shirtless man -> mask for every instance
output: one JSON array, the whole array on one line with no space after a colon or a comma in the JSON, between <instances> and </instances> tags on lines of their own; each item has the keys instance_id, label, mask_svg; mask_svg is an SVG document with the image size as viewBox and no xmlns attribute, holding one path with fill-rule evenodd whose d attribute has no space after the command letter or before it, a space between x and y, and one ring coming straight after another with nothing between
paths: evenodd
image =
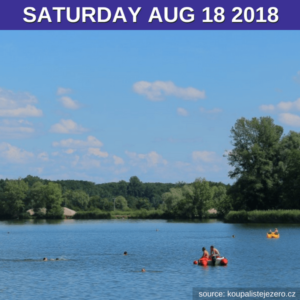
<instances>
[{"instance_id":1,"label":"shirtless man","mask_svg":"<svg viewBox=\"0 0 300 300\"><path fill-rule=\"evenodd\" d=\"M207 258L208 259L209 258L209 254L205 247L202 248L203 254L201 258Z\"/></svg>"},{"instance_id":2,"label":"shirtless man","mask_svg":"<svg viewBox=\"0 0 300 300\"><path fill-rule=\"evenodd\" d=\"M215 256L217 256L215 257L220 256L220 254L218 250L213 246L210 247L211 253L211 257Z\"/></svg>"}]
</instances>

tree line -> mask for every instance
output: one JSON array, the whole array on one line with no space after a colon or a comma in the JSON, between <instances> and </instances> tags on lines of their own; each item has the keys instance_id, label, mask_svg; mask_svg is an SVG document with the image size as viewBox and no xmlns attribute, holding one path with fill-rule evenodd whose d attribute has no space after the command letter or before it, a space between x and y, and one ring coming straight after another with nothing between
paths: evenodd
<instances>
[{"instance_id":1,"label":"tree line","mask_svg":"<svg viewBox=\"0 0 300 300\"><path fill-rule=\"evenodd\" d=\"M88 181L66 180L55 181L45 180L35 176L28 175L26 178L16 180L0 179L0 218L21 218L27 216L27 210L33 209L36 217L45 218L61 218L63 213L62 207L67 207L76 211L87 211L100 210L105 212L109 212L115 209L124 211L133 210L158 210L170 213L175 213L175 206L177 216L179 204L183 207L183 198L187 197L186 206L190 205L191 198L195 183L191 184L187 184L183 182L179 182L175 184L169 183L144 183L136 176L131 177L129 182L121 181L112 183L96 184ZM221 183L211 183L211 186L216 188L219 186L226 187ZM172 196L182 190L181 197ZM191 216L198 215L191 212L191 209L188 210ZM46 214L40 209L46 207Z\"/></svg>"},{"instance_id":2,"label":"tree line","mask_svg":"<svg viewBox=\"0 0 300 300\"><path fill-rule=\"evenodd\" d=\"M98 184L86 181L70 180L52 181L29 175L25 178L16 180L0 180L0 218L13 218L25 216L27 210L33 208L37 216L51 218L62 218L62 207L67 207L79 211L90 211L97 210L109 212L115 209L124 211L137 210L154 210L159 211L161 216L179 218L202 218L206 216L208 209L214 208L218 211L218 215L223 216L232 210L257 210L300 209L300 133L291 131L284 135L282 127L275 124L273 119L269 117L262 117L249 120L242 118L238 119L231 130L232 149L226 155L231 169L228 176L235 181L232 185L207 181L203 178L198 178L192 183L179 182L174 184L170 183L144 183L136 176L132 176L128 182L122 180L118 182ZM40 208L46 208L46 216L41 212Z\"/></svg>"}]
</instances>

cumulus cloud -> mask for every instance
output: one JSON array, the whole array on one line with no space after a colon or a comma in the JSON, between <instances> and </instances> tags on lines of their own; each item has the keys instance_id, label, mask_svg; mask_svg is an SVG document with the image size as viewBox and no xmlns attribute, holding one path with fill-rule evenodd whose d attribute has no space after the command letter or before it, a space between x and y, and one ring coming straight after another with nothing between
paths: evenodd
<instances>
[{"instance_id":1,"label":"cumulus cloud","mask_svg":"<svg viewBox=\"0 0 300 300\"><path fill-rule=\"evenodd\" d=\"M183 108L177 108L177 114L181 116L188 116L188 111Z\"/></svg>"},{"instance_id":2,"label":"cumulus cloud","mask_svg":"<svg viewBox=\"0 0 300 300\"><path fill-rule=\"evenodd\" d=\"M296 115L289 113L281 113L280 115L279 113L279 118L280 122L281 122L287 125L296 127L300 127L300 117Z\"/></svg>"},{"instance_id":3,"label":"cumulus cloud","mask_svg":"<svg viewBox=\"0 0 300 300\"><path fill-rule=\"evenodd\" d=\"M157 152L153 151L147 154L139 154L134 152L130 152L126 151L126 155L131 159L130 163L135 166L135 165L139 165L141 163L147 163L145 164L149 167L154 167L158 165L166 165L168 162L160 155Z\"/></svg>"},{"instance_id":4,"label":"cumulus cloud","mask_svg":"<svg viewBox=\"0 0 300 300\"><path fill-rule=\"evenodd\" d=\"M217 108L216 108L209 110L204 109L206 108L200 107L200 112L203 113L210 114L214 114L221 113L222 111L221 109Z\"/></svg>"},{"instance_id":5,"label":"cumulus cloud","mask_svg":"<svg viewBox=\"0 0 300 300\"><path fill-rule=\"evenodd\" d=\"M6 162L15 163L26 163L35 156L34 155L34 154L30 152L28 152L17 147L11 145L11 144L5 142L1 142L3 143L0 143L0 157L6 161Z\"/></svg>"},{"instance_id":6,"label":"cumulus cloud","mask_svg":"<svg viewBox=\"0 0 300 300\"><path fill-rule=\"evenodd\" d=\"M193 152L192 153L192 157L194 161L202 161L208 163L214 162L218 160L217 156L215 152L203 151L195 151Z\"/></svg>"},{"instance_id":7,"label":"cumulus cloud","mask_svg":"<svg viewBox=\"0 0 300 300\"><path fill-rule=\"evenodd\" d=\"M93 155L96 156L103 158L108 157L108 153L107 152L103 152L98 148L89 148L88 151L88 153Z\"/></svg>"},{"instance_id":8,"label":"cumulus cloud","mask_svg":"<svg viewBox=\"0 0 300 300\"><path fill-rule=\"evenodd\" d=\"M32 95L28 93L15 93L11 91L0 88L0 117L41 117L43 114L42 110L38 109L33 105L37 103L37 99Z\"/></svg>"},{"instance_id":9,"label":"cumulus cloud","mask_svg":"<svg viewBox=\"0 0 300 300\"><path fill-rule=\"evenodd\" d=\"M63 95L72 93L72 89L60 87L57 89L57 95Z\"/></svg>"},{"instance_id":10,"label":"cumulus cloud","mask_svg":"<svg viewBox=\"0 0 300 300\"><path fill-rule=\"evenodd\" d=\"M70 139L62 140L59 142L54 142L51 144L55 147L58 147L74 149L82 148L95 147L99 148L103 146L103 143L95 137L91 136L88 136L86 140L80 140Z\"/></svg>"},{"instance_id":11,"label":"cumulus cloud","mask_svg":"<svg viewBox=\"0 0 300 300\"><path fill-rule=\"evenodd\" d=\"M275 106L273 105L262 105L258 108L262 111L267 112L274 112L275 110Z\"/></svg>"},{"instance_id":12,"label":"cumulus cloud","mask_svg":"<svg viewBox=\"0 0 300 300\"><path fill-rule=\"evenodd\" d=\"M114 163L116 165L123 165L124 164L124 160L122 158L115 155L113 155Z\"/></svg>"},{"instance_id":13,"label":"cumulus cloud","mask_svg":"<svg viewBox=\"0 0 300 300\"><path fill-rule=\"evenodd\" d=\"M64 96L59 99L59 102L66 108L70 109L75 110L80 108L80 104L76 101L71 99L70 97Z\"/></svg>"},{"instance_id":14,"label":"cumulus cloud","mask_svg":"<svg viewBox=\"0 0 300 300\"><path fill-rule=\"evenodd\" d=\"M138 81L133 86L133 91L141 95L145 95L149 100L154 101L160 101L164 100L166 96L174 96L186 100L191 100L196 101L200 99L205 99L205 91L201 91L195 88L191 87L184 88L176 86L173 82L169 81L164 82L162 81L149 82L145 81Z\"/></svg>"},{"instance_id":15,"label":"cumulus cloud","mask_svg":"<svg viewBox=\"0 0 300 300\"><path fill-rule=\"evenodd\" d=\"M88 130L79 125L71 119L67 120L62 119L59 123L52 125L49 131L53 133L68 134L80 134L85 132Z\"/></svg>"},{"instance_id":16,"label":"cumulus cloud","mask_svg":"<svg viewBox=\"0 0 300 300\"><path fill-rule=\"evenodd\" d=\"M300 98L291 103L291 101L285 102L281 102L274 106L275 105L262 105L260 106L260 110L267 112L284 111L292 111L290 110L296 111L294 110L300 111Z\"/></svg>"}]
</instances>

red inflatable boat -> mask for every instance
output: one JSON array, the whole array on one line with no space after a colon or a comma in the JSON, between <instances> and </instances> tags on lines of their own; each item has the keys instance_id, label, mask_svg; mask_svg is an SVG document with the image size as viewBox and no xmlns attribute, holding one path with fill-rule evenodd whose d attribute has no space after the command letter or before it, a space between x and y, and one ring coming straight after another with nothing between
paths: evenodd
<instances>
[{"instance_id":1,"label":"red inflatable boat","mask_svg":"<svg viewBox=\"0 0 300 300\"><path fill-rule=\"evenodd\" d=\"M215 265L219 265L226 266L228 264L228 260L224 257L216 257L215 259L209 258L202 258L197 261L194 262L194 264L196 264L204 266L210 265L214 266Z\"/></svg>"}]
</instances>

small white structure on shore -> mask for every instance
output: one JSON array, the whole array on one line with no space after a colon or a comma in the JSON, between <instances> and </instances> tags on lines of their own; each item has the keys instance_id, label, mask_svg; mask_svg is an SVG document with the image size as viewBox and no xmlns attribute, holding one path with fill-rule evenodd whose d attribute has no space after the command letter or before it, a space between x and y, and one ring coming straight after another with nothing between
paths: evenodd
<instances>
[{"instance_id":1,"label":"small white structure on shore","mask_svg":"<svg viewBox=\"0 0 300 300\"><path fill-rule=\"evenodd\" d=\"M211 209L209 209L208 212L210 214L217 214L217 210L213 208Z\"/></svg>"}]
</instances>

